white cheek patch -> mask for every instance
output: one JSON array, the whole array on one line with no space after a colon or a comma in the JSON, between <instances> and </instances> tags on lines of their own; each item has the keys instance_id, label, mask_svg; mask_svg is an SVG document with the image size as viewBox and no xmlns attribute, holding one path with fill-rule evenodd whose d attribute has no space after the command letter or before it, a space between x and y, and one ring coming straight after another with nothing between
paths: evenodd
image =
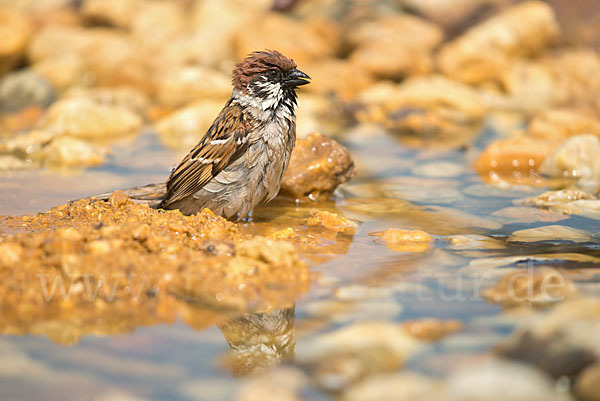
<instances>
[{"instance_id":1,"label":"white cheek patch","mask_svg":"<svg viewBox=\"0 0 600 401\"><path fill-rule=\"evenodd\" d=\"M266 97L262 99L260 103L260 107L262 110L266 110L270 108L274 108L281 100L283 96L283 91L279 83L275 83L269 82L266 78L261 81L255 82L255 86L259 88L259 92L260 91L266 94Z\"/></svg>"},{"instance_id":2,"label":"white cheek patch","mask_svg":"<svg viewBox=\"0 0 600 401\"><path fill-rule=\"evenodd\" d=\"M295 100L284 97L284 91L280 84L275 84L267 82L255 83L255 90L259 86L262 88L263 96L266 92L268 95L265 99L254 95L251 85L247 85L248 93L244 93L236 90L233 91L233 102L242 106L255 118L259 121L268 121L275 115L279 118L290 120L294 119Z\"/></svg>"}]
</instances>

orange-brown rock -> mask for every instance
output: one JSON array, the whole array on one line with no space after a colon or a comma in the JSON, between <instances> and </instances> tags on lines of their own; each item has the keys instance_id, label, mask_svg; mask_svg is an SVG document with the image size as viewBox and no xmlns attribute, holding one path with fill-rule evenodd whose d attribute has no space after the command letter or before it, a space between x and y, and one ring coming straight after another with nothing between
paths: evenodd
<instances>
[{"instance_id":1,"label":"orange-brown rock","mask_svg":"<svg viewBox=\"0 0 600 401\"><path fill-rule=\"evenodd\" d=\"M296 248L290 242L256 236L250 239L238 232L237 226L206 209L194 216L184 216L177 211L159 211L129 201L122 192L116 191L111 198L110 203L88 199L57 207L36 216L0 217L0 284L2 296L0 332L15 334L44 334L62 343L73 343L86 334L120 333L132 331L138 326L172 321L182 306L188 316L191 308L214 306L231 310L257 310L276 306L286 307L300 294L308 289L309 278L306 264L299 260Z\"/></svg>"},{"instance_id":2,"label":"orange-brown rock","mask_svg":"<svg viewBox=\"0 0 600 401\"><path fill-rule=\"evenodd\" d=\"M306 226L311 227L322 227L332 231L353 234L357 226L357 224L350 220L349 220L342 216L326 211L315 211L311 216L306 222Z\"/></svg>"},{"instance_id":3,"label":"orange-brown rock","mask_svg":"<svg viewBox=\"0 0 600 401\"><path fill-rule=\"evenodd\" d=\"M407 230L392 228L381 232L377 232L369 234L381 239L388 248L397 252L422 252L428 249L433 239L428 233L420 230Z\"/></svg>"},{"instance_id":4,"label":"orange-brown rock","mask_svg":"<svg viewBox=\"0 0 600 401\"><path fill-rule=\"evenodd\" d=\"M111 208L115 209L128 203L129 199L128 195L124 192L120 190L115 190L110 197L108 202L111 206Z\"/></svg>"},{"instance_id":5,"label":"orange-brown rock","mask_svg":"<svg viewBox=\"0 0 600 401\"><path fill-rule=\"evenodd\" d=\"M289 164L281 185L281 193L290 195L300 198L308 195L312 200L322 194L331 194L337 186L351 179L355 173L354 164L348 150L334 140L320 133L314 133L305 138L298 139Z\"/></svg>"},{"instance_id":6,"label":"orange-brown rock","mask_svg":"<svg viewBox=\"0 0 600 401\"><path fill-rule=\"evenodd\" d=\"M297 235L294 230L290 227L277 231L270 235L271 238L278 239L293 239L297 237Z\"/></svg>"},{"instance_id":7,"label":"orange-brown rock","mask_svg":"<svg viewBox=\"0 0 600 401\"><path fill-rule=\"evenodd\" d=\"M475 162L475 168L480 175L494 179L511 179L516 180L532 178L535 179L539 177L538 169L545 159L551 155L557 147L559 142L525 136L515 136L510 138L498 140L490 144L482 153Z\"/></svg>"},{"instance_id":8,"label":"orange-brown rock","mask_svg":"<svg viewBox=\"0 0 600 401\"><path fill-rule=\"evenodd\" d=\"M377 235L385 241L390 242L431 242L432 240L431 236L427 233L423 231L419 230L405 230L392 228L385 231Z\"/></svg>"}]
</instances>

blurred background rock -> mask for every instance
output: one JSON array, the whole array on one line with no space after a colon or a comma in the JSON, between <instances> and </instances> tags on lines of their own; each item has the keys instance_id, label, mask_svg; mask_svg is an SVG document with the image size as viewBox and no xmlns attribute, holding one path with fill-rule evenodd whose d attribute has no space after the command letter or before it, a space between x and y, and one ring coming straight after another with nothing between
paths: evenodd
<instances>
[{"instance_id":1,"label":"blurred background rock","mask_svg":"<svg viewBox=\"0 0 600 401\"><path fill-rule=\"evenodd\" d=\"M317 130L333 136L346 124L378 124L414 146L471 146L490 113L515 111L524 125L532 118L531 133L500 132L505 139L484 152L475 165L483 178L538 181L542 175L559 176L564 169L547 161L542 170L538 168L563 142L556 139L585 134L599 135L598 124L600 79L599 34L600 6L595 1L435 0L276 0L245 1L177 0L0 0L0 59L0 171L53 165L74 168L102 165L114 141L149 131L158 132L160 141L180 155L198 141L230 94L230 70L245 54L258 49L276 49L293 58L313 79L313 83L301 91L297 133L301 138ZM539 119L556 120L567 113L588 124L563 134L560 127L539 131ZM15 142L35 142L37 138L45 138L24 151ZM513 166L514 157L536 162ZM531 148L546 149L542 154L529 152ZM586 190L598 181L586 180Z\"/></svg>"}]
</instances>

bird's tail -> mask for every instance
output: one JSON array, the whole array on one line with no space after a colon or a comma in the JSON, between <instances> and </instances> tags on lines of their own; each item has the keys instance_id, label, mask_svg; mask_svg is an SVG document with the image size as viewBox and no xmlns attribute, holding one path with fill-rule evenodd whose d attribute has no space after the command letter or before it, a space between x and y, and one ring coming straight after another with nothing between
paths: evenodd
<instances>
[{"instance_id":1,"label":"bird's tail","mask_svg":"<svg viewBox=\"0 0 600 401\"><path fill-rule=\"evenodd\" d=\"M166 197L167 193L166 183L159 183L157 184L153 184L122 190L134 203L143 204L147 204L153 208L158 208ZM93 198L100 200L108 201L113 193L106 193L93 196Z\"/></svg>"}]
</instances>

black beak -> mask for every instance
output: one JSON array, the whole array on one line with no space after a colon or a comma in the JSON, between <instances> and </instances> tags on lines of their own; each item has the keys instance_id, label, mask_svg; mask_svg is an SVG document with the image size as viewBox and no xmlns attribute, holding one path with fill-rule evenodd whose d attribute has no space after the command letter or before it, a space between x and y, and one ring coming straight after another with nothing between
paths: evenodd
<instances>
[{"instance_id":1,"label":"black beak","mask_svg":"<svg viewBox=\"0 0 600 401\"><path fill-rule=\"evenodd\" d=\"M310 77L306 74L298 69L294 68L287 73L285 77L284 82L287 87L293 88L310 83Z\"/></svg>"}]
</instances>

